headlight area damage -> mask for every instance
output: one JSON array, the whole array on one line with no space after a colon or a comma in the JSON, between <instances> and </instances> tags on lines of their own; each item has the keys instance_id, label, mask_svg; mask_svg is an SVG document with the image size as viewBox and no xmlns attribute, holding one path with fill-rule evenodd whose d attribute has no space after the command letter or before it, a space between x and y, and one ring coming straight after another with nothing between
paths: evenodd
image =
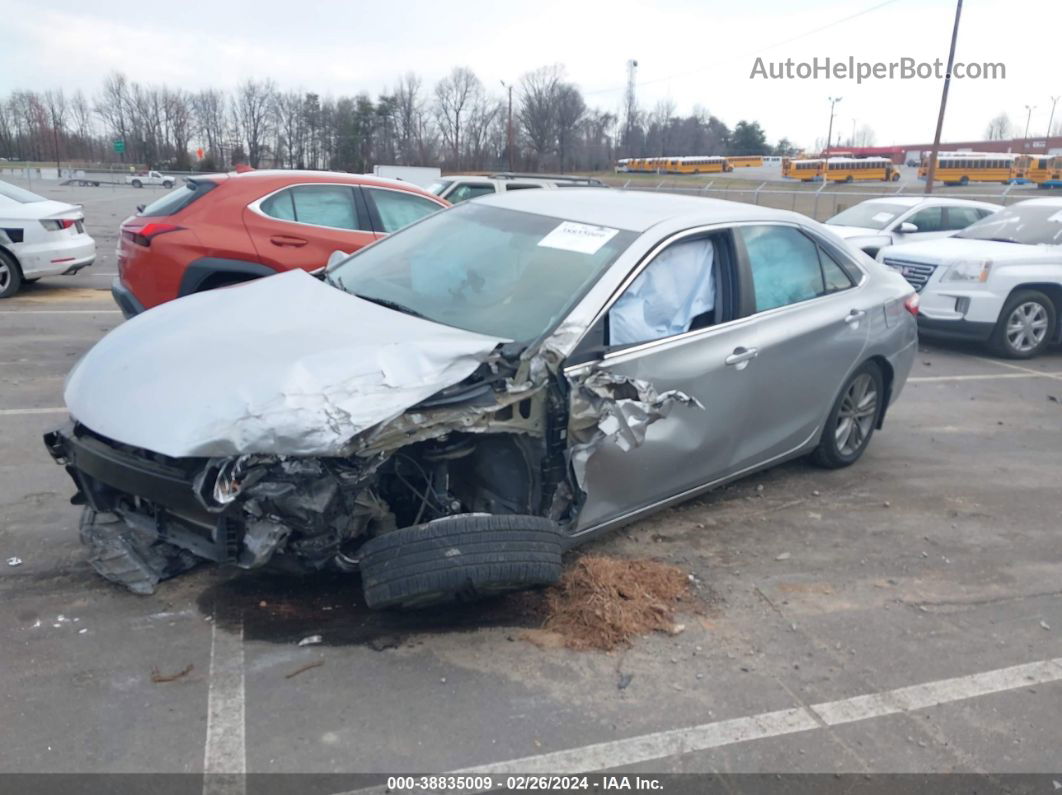
<instances>
[{"instance_id":1,"label":"headlight area damage","mask_svg":"<svg viewBox=\"0 0 1062 795\"><path fill-rule=\"evenodd\" d=\"M569 381L544 353L529 357L516 345L500 343L470 376L347 438L326 441L327 455L257 452L215 457L172 457L116 441L77 421L44 436L49 453L70 472L78 490L72 502L86 506L80 534L90 550L91 563L100 574L139 593L152 593L158 583L204 560L251 569L264 567L301 572L326 570L361 571L367 604L374 607L413 606L550 583L558 579L566 538L586 496L581 485L587 459L602 445L614 443L627 450L643 442L648 425L666 416L675 404L700 405L678 391L658 395L649 384L593 370ZM283 427L271 429L272 438L292 438ZM248 445L261 451L263 439L248 440Z\"/></svg>"}]
</instances>

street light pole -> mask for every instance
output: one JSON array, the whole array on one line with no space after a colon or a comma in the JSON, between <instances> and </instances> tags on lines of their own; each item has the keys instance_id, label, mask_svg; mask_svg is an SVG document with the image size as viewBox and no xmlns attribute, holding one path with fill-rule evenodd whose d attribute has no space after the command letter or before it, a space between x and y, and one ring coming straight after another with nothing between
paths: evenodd
<instances>
[{"instance_id":1,"label":"street light pole","mask_svg":"<svg viewBox=\"0 0 1062 795\"><path fill-rule=\"evenodd\" d=\"M830 114L827 138L826 139L826 144L825 155L828 159L832 138L832 128L835 115L834 108L837 103L841 101L842 97L828 97L828 101L830 102Z\"/></svg>"},{"instance_id":2,"label":"street light pole","mask_svg":"<svg viewBox=\"0 0 1062 795\"><path fill-rule=\"evenodd\" d=\"M944 119L948 93L953 66L963 0L957 0L957 4L947 66L933 144L930 153L930 158L926 176L926 184L925 191L927 195L932 193L943 123Z\"/></svg>"},{"instance_id":3,"label":"street light pole","mask_svg":"<svg viewBox=\"0 0 1062 795\"><path fill-rule=\"evenodd\" d=\"M508 170L513 173L514 169L513 134L512 97L512 86L507 84L504 80L499 81L503 87L507 89L508 95L508 115L507 138Z\"/></svg>"},{"instance_id":4,"label":"street light pole","mask_svg":"<svg viewBox=\"0 0 1062 795\"><path fill-rule=\"evenodd\" d=\"M1023 145L1022 143L1023 153L1027 152L1028 144L1028 135L1031 119L1031 112L1037 107L1034 105L1025 105L1027 112L1027 122L1023 138Z\"/></svg>"},{"instance_id":5,"label":"street light pole","mask_svg":"<svg viewBox=\"0 0 1062 795\"><path fill-rule=\"evenodd\" d=\"M1051 137L1053 120L1056 106L1058 102L1062 97L1057 96L1050 97L1052 103L1046 135L1047 139Z\"/></svg>"}]
</instances>

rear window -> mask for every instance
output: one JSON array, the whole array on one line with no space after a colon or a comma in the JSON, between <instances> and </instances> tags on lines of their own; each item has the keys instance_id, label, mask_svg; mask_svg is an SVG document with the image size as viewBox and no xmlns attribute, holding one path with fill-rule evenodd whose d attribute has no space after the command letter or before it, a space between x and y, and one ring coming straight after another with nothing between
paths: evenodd
<instances>
[{"instance_id":1,"label":"rear window","mask_svg":"<svg viewBox=\"0 0 1062 795\"><path fill-rule=\"evenodd\" d=\"M144 217L172 216L182 210L217 186L216 182L205 180L190 180L183 186L176 188L155 201L147 205L137 215Z\"/></svg>"}]
</instances>

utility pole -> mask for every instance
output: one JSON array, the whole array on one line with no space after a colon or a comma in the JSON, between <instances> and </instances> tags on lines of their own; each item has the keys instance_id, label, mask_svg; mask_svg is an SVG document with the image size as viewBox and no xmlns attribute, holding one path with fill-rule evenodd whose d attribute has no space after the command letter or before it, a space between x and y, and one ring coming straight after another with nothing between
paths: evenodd
<instances>
[{"instance_id":1,"label":"utility pole","mask_svg":"<svg viewBox=\"0 0 1062 795\"><path fill-rule=\"evenodd\" d=\"M1058 102L1062 97L1057 96L1050 97L1052 105L1048 123L1046 137L1050 138L1052 134L1052 125L1056 106Z\"/></svg>"},{"instance_id":2,"label":"utility pole","mask_svg":"<svg viewBox=\"0 0 1062 795\"><path fill-rule=\"evenodd\" d=\"M825 155L828 159L832 141L832 128L835 115L834 109L836 104L841 101L842 97L828 97L828 101L830 102L830 113L828 131L826 139L826 146Z\"/></svg>"},{"instance_id":3,"label":"utility pole","mask_svg":"<svg viewBox=\"0 0 1062 795\"><path fill-rule=\"evenodd\" d=\"M625 147L629 147L631 135L636 115L636 97L635 92L638 61L630 58L627 62L627 82L625 94L625 114L623 139L621 143ZM626 155L633 154L627 150Z\"/></svg>"},{"instance_id":4,"label":"utility pole","mask_svg":"<svg viewBox=\"0 0 1062 795\"><path fill-rule=\"evenodd\" d=\"M1028 135L1031 119L1031 113L1037 107L1034 105L1027 105L1025 107L1027 111L1027 122L1023 137L1023 142L1022 147L1023 153L1026 153L1028 148Z\"/></svg>"},{"instance_id":5,"label":"utility pole","mask_svg":"<svg viewBox=\"0 0 1062 795\"><path fill-rule=\"evenodd\" d=\"M850 140L850 146L854 147L856 144L856 120L853 116L852 123L852 132Z\"/></svg>"},{"instance_id":6,"label":"utility pole","mask_svg":"<svg viewBox=\"0 0 1062 795\"><path fill-rule=\"evenodd\" d=\"M930 159L926 177L925 195L931 194L933 189L936 167L949 87L953 66L963 0L957 0L957 5L945 77L933 145L930 152Z\"/></svg>"},{"instance_id":7,"label":"utility pole","mask_svg":"<svg viewBox=\"0 0 1062 795\"><path fill-rule=\"evenodd\" d=\"M508 115L507 138L508 170L513 173L514 169L514 157L513 124L512 85L507 84L504 80L501 80L501 85L508 90Z\"/></svg>"}]
</instances>

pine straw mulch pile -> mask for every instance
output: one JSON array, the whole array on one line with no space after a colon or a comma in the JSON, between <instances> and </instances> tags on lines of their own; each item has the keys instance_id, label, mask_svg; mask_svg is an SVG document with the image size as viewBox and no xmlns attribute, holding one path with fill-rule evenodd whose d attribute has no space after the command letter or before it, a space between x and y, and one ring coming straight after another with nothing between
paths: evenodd
<instances>
[{"instance_id":1,"label":"pine straw mulch pile","mask_svg":"<svg viewBox=\"0 0 1062 795\"><path fill-rule=\"evenodd\" d=\"M675 622L677 609L692 604L688 575L676 566L650 560L629 560L600 556L584 556L568 568L558 584L547 589L544 594L545 621L542 629L525 631L523 638L542 647L566 647L578 650L609 650L628 645L632 638L655 631L676 634L684 628Z\"/></svg>"}]
</instances>

